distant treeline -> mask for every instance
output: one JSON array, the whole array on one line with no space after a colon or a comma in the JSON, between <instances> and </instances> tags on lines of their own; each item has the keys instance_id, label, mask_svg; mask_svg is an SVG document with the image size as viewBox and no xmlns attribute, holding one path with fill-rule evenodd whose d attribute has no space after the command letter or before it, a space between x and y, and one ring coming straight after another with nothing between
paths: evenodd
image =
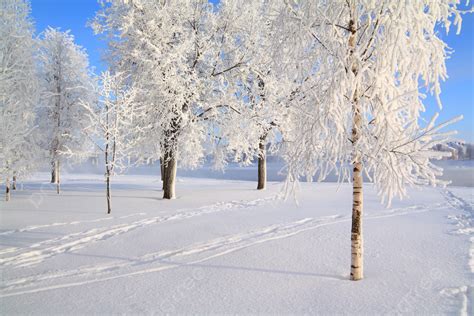
<instances>
[{"instance_id":1,"label":"distant treeline","mask_svg":"<svg viewBox=\"0 0 474 316\"><path fill-rule=\"evenodd\" d=\"M435 150L440 151L447 152L451 152L452 155L445 159L454 160L474 160L474 144L458 141L450 142L446 144L439 144L434 147Z\"/></svg>"}]
</instances>

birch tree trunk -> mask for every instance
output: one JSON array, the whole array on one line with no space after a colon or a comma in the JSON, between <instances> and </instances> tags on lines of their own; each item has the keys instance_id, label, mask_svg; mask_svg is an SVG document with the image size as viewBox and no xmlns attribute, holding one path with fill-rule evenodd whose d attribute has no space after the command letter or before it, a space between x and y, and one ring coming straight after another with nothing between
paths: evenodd
<instances>
[{"instance_id":1,"label":"birch tree trunk","mask_svg":"<svg viewBox=\"0 0 474 316\"><path fill-rule=\"evenodd\" d=\"M6 179L6 184L5 197L5 201L7 201L7 203L10 199L10 182L8 176Z\"/></svg>"},{"instance_id":2,"label":"birch tree trunk","mask_svg":"<svg viewBox=\"0 0 474 316\"><path fill-rule=\"evenodd\" d=\"M351 266L350 279L355 281L363 278L363 242L362 225L363 203L363 189L362 166L361 159L356 147L359 140L362 121L361 112L358 95L358 90L356 86L352 100L353 124L352 133L353 155L353 194L352 215L351 238ZM354 58L354 53L356 45L356 33L357 27L355 14L355 10L352 10L352 17L349 23L349 28L351 33L349 40L350 53L352 65L351 70L356 77L357 75L357 64Z\"/></svg>"},{"instance_id":3,"label":"birch tree trunk","mask_svg":"<svg viewBox=\"0 0 474 316\"><path fill-rule=\"evenodd\" d=\"M362 223L363 197L362 163L356 161L353 168L353 197L352 216L351 239L351 280L359 280L363 278L363 246Z\"/></svg>"},{"instance_id":4,"label":"birch tree trunk","mask_svg":"<svg viewBox=\"0 0 474 316\"><path fill-rule=\"evenodd\" d=\"M266 137L262 136L260 139L259 146L258 168L258 181L257 190L261 190L265 189L266 185L267 176L266 167L266 150L265 141Z\"/></svg>"}]
</instances>

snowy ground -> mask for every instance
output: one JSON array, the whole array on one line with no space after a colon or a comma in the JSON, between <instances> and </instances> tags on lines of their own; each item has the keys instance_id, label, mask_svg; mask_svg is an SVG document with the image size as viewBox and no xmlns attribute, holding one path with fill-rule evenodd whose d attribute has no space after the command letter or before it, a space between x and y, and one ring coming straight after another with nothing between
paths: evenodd
<instances>
[{"instance_id":1,"label":"snowy ground","mask_svg":"<svg viewBox=\"0 0 474 316\"><path fill-rule=\"evenodd\" d=\"M365 279L358 282L348 281L350 254L350 217L351 201L350 186L331 183L302 184L298 196L298 207L293 200L282 202L274 199L280 191L280 184L271 183L265 192L256 192L254 182L180 177L177 187L178 199L169 201L162 200L156 175L129 175L115 178L112 216L106 216L102 178L96 175L76 174L63 176L63 194L57 196L46 180L48 174L41 174L15 192L10 203L0 202L0 267L1 271L0 314L93 314L208 313L387 314L473 314L474 231L473 188L459 187L413 191L410 199L395 201L391 209L383 207L370 185L365 186Z\"/></svg>"}]
</instances>

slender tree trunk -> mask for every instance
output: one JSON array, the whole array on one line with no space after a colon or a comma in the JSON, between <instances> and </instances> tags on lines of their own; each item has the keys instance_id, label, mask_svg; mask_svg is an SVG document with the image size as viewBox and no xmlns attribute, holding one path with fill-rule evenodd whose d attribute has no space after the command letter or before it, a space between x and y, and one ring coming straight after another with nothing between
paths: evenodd
<instances>
[{"instance_id":1,"label":"slender tree trunk","mask_svg":"<svg viewBox=\"0 0 474 316\"><path fill-rule=\"evenodd\" d=\"M110 175L109 154L109 141L108 143L109 138L109 134L106 134L106 138L107 142L105 146L105 152L104 150L105 158L105 166L106 186L106 190L107 210L107 214L111 214L111 202L110 181ZM107 116L107 127L108 125L108 114Z\"/></svg>"},{"instance_id":2,"label":"slender tree trunk","mask_svg":"<svg viewBox=\"0 0 474 316\"><path fill-rule=\"evenodd\" d=\"M351 239L351 280L359 280L363 278L363 243L362 224L363 202L363 190L362 167L361 163L356 161L353 165L353 197L352 216Z\"/></svg>"},{"instance_id":3,"label":"slender tree trunk","mask_svg":"<svg viewBox=\"0 0 474 316\"><path fill-rule=\"evenodd\" d=\"M175 192L175 187L177 167L177 161L175 155L171 155L165 159L163 189L164 193L163 195L163 199L173 199L176 197Z\"/></svg>"},{"instance_id":4,"label":"slender tree trunk","mask_svg":"<svg viewBox=\"0 0 474 316\"><path fill-rule=\"evenodd\" d=\"M55 171L56 181L56 188L57 194L60 194L60 164L59 160L57 160L55 165L56 165Z\"/></svg>"},{"instance_id":5,"label":"slender tree trunk","mask_svg":"<svg viewBox=\"0 0 474 316\"><path fill-rule=\"evenodd\" d=\"M16 172L14 172L14 174L12 178L12 190L16 190L17 188L16 183L17 185L17 181Z\"/></svg>"},{"instance_id":6,"label":"slender tree trunk","mask_svg":"<svg viewBox=\"0 0 474 316\"><path fill-rule=\"evenodd\" d=\"M257 190L261 190L265 189L266 185L267 176L266 167L266 146L265 141L266 137L264 136L260 139L259 146L258 168L258 181Z\"/></svg>"},{"instance_id":7,"label":"slender tree trunk","mask_svg":"<svg viewBox=\"0 0 474 316\"><path fill-rule=\"evenodd\" d=\"M8 176L6 179L6 184L5 197L5 201L9 201L10 199L10 182Z\"/></svg>"},{"instance_id":8,"label":"slender tree trunk","mask_svg":"<svg viewBox=\"0 0 474 316\"><path fill-rule=\"evenodd\" d=\"M109 153L109 148L110 140L111 136L109 132L110 125L109 116L109 107L108 103L105 104L106 114L106 121L105 125L107 128L105 134L105 140L106 140L104 153L104 157L106 173L106 188L107 210L107 214L111 214L111 203L110 182L110 172L113 167L113 163L115 158L115 141L113 141L112 145L112 152L113 153Z\"/></svg>"},{"instance_id":9,"label":"slender tree trunk","mask_svg":"<svg viewBox=\"0 0 474 316\"><path fill-rule=\"evenodd\" d=\"M62 76L61 63L58 63L59 67L58 71L54 77L56 85L56 89L55 116L56 121L57 129L52 149L53 149L53 158L54 156L53 164L53 168L52 183L56 183L56 190L58 195L60 192L60 181L59 168L58 150L60 147L60 142L58 133L60 132L61 122L61 90L60 79Z\"/></svg>"},{"instance_id":10,"label":"slender tree trunk","mask_svg":"<svg viewBox=\"0 0 474 316\"><path fill-rule=\"evenodd\" d=\"M110 172L108 168L107 167L106 180L106 189L107 207L107 214L110 214L111 212L111 198L110 181Z\"/></svg>"},{"instance_id":11,"label":"slender tree trunk","mask_svg":"<svg viewBox=\"0 0 474 316\"><path fill-rule=\"evenodd\" d=\"M361 112L358 95L358 90L356 86L352 100L352 106L353 124L352 133L353 155L353 196L352 215L351 238L351 267L350 280L359 280L363 278L363 235L362 226L363 204L363 185L361 157L357 149L357 144L361 135L360 135L362 120ZM353 10L351 19L349 24L349 28L351 32L349 39L349 43L351 59L353 60L356 43L356 34L357 26L355 14L355 10ZM356 61L352 60L351 70L354 76L357 76L358 69Z\"/></svg>"}]
</instances>

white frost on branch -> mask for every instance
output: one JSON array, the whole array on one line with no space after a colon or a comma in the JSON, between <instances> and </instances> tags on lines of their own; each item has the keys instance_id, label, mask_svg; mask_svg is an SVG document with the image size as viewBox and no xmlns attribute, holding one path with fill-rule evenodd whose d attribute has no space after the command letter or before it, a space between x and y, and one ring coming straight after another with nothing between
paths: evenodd
<instances>
[{"instance_id":1,"label":"white frost on branch","mask_svg":"<svg viewBox=\"0 0 474 316\"><path fill-rule=\"evenodd\" d=\"M425 109L423 92L434 94L441 109L441 82L447 78L446 61L450 51L445 42L439 37L438 30L443 27L448 31L452 23L460 29L461 17L457 0L400 2L392 0L379 1L363 0L355 3L351 1L285 1L287 7L278 13L287 24L286 43L282 43L296 59L301 58L301 63L314 69L311 77L302 82L302 90L306 91L304 98L297 98L292 103L291 112L285 146L290 181L296 181L301 177L316 177L321 181L333 170L344 180L349 180L351 162L356 158L363 163L365 172L374 182L382 198L390 202L394 196L404 197L407 193L406 186L446 184L436 178L443 172L430 161L441 158L442 154L434 151L432 147L446 141L452 133L443 133L441 129L458 120L457 118L435 127L436 116L427 124L423 124L422 115ZM358 139L352 139L354 102L360 110L361 122ZM351 36L355 39L353 48L349 45Z\"/></svg>"},{"instance_id":2,"label":"white frost on branch","mask_svg":"<svg viewBox=\"0 0 474 316\"><path fill-rule=\"evenodd\" d=\"M122 172L129 167L129 162L130 158L138 157L138 153L134 152L137 145L137 140L144 135L137 122L145 112L134 102L137 94L137 90L124 84L126 79L121 73L113 74L107 71L101 74L99 78L99 85L96 89L96 94L99 97L97 101L93 100L81 100L80 105L85 109L86 125L82 131L93 145L93 147L105 157L105 167L111 175ZM91 151L75 151L69 148L65 153L71 156L79 156L88 157Z\"/></svg>"},{"instance_id":3,"label":"white frost on branch","mask_svg":"<svg viewBox=\"0 0 474 316\"><path fill-rule=\"evenodd\" d=\"M41 74L41 104L38 114L38 124L41 135L41 146L48 152L47 160L53 164L57 161L63 160L61 153L67 148L75 151L83 149L85 139L82 131L85 126L85 109L80 105L80 101L89 102L97 98L94 93L96 82L89 68L88 57L84 49L74 43L74 38L69 31L63 32L57 29L47 28L40 38L38 57Z\"/></svg>"},{"instance_id":4,"label":"white frost on branch","mask_svg":"<svg viewBox=\"0 0 474 316\"><path fill-rule=\"evenodd\" d=\"M15 175L21 177L33 170L38 164L39 149L37 145L37 131L35 127L35 110L38 100L38 76L34 56L36 46L33 37L34 32L33 23L29 17L30 11L29 3L22 0L1 0L0 5L0 180L11 179Z\"/></svg>"}]
</instances>

